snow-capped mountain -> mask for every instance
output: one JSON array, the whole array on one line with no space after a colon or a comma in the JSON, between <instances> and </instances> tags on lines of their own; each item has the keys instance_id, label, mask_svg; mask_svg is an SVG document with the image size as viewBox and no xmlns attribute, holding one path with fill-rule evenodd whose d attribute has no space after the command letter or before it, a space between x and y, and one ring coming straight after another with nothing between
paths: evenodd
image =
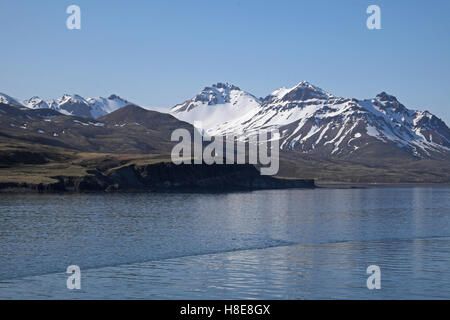
<instances>
[{"instance_id":1,"label":"snow-capped mountain","mask_svg":"<svg viewBox=\"0 0 450 320\"><path fill-rule=\"evenodd\" d=\"M51 109L66 115L71 115L83 117L89 117L98 118L130 104L132 103L113 94L107 98L100 97L94 98L87 98L87 99L75 94L74 95L64 94L61 98L50 100L45 100L37 96L28 99L21 102L17 99L11 97L5 94L0 94L0 103L22 106L32 109Z\"/></svg>"},{"instance_id":2,"label":"snow-capped mountain","mask_svg":"<svg viewBox=\"0 0 450 320\"><path fill-rule=\"evenodd\" d=\"M241 141L261 129L278 129L280 133L280 149L285 150L295 150L305 153L339 157L404 155L416 157L448 157L450 153L450 130L444 122L429 112L409 110L394 97L384 92L372 99L364 100L337 97L305 81L303 81L291 88L279 88L263 99L258 99L234 86L220 84L205 89L194 98L172 108L171 113L180 119L188 122L201 121L206 135L236 135Z\"/></svg>"},{"instance_id":3,"label":"snow-capped mountain","mask_svg":"<svg viewBox=\"0 0 450 320\"><path fill-rule=\"evenodd\" d=\"M97 118L105 115L131 104L135 105L134 104L118 96L113 94L106 98L100 97L94 98L90 98L86 99L86 100L92 108L91 112L94 118Z\"/></svg>"},{"instance_id":4,"label":"snow-capped mountain","mask_svg":"<svg viewBox=\"0 0 450 320\"><path fill-rule=\"evenodd\" d=\"M250 117L255 111L259 110L261 103L259 99L235 86L229 84L217 83L210 87L206 87L198 94L193 98L182 103L172 108L171 113L179 119L191 123L195 121L201 121L207 135L216 135L220 133L226 133L240 127L241 123L240 119L243 117Z\"/></svg>"},{"instance_id":5,"label":"snow-capped mountain","mask_svg":"<svg viewBox=\"0 0 450 320\"><path fill-rule=\"evenodd\" d=\"M18 102L20 101L10 96L0 92L0 103L12 105L15 105L22 106L22 103Z\"/></svg>"},{"instance_id":6,"label":"snow-capped mountain","mask_svg":"<svg viewBox=\"0 0 450 320\"><path fill-rule=\"evenodd\" d=\"M24 100L22 104L27 107L33 109L38 109L55 108L55 104L54 106L51 102L48 102L37 96L35 96L29 99L25 100Z\"/></svg>"}]
</instances>

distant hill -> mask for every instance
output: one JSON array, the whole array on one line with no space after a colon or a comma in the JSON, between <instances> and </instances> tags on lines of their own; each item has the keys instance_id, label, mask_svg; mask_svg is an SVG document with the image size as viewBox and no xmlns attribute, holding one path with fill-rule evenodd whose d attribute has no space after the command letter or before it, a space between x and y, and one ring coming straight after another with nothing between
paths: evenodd
<instances>
[{"instance_id":1,"label":"distant hill","mask_svg":"<svg viewBox=\"0 0 450 320\"><path fill-rule=\"evenodd\" d=\"M134 103L132 103L114 94L111 95L107 98L100 97L90 98L84 98L76 94L64 94L61 98L45 100L37 96L21 101L6 94L0 93L0 103L25 107L31 109L51 109L66 115L70 115L89 118L97 118Z\"/></svg>"},{"instance_id":2,"label":"distant hill","mask_svg":"<svg viewBox=\"0 0 450 320\"><path fill-rule=\"evenodd\" d=\"M193 132L193 127L188 123L181 121L170 115L143 109L137 106L131 105L122 108L96 120L92 118L85 118L65 115L50 109L32 109L4 104L0 104L0 137L18 140L22 142L29 142L87 152L113 153L120 154L170 154L172 148L175 143L170 141L172 131L178 128L184 128Z\"/></svg>"}]
</instances>

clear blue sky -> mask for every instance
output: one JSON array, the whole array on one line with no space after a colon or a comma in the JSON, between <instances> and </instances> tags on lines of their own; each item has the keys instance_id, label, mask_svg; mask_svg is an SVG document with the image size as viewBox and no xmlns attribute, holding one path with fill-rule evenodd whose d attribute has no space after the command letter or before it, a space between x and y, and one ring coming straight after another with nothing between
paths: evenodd
<instances>
[{"instance_id":1,"label":"clear blue sky","mask_svg":"<svg viewBox=\"0 0 450 320\"><path fill-rule=\"evenodd\" d=\"M77 93L83 96L105 96L116 93L138 104L159 107L170 107L192 97L205 86L220 81L232 83L258 96L264 96L280 86L291 86L304 79L339 96L362 98L369 98L384 90L395 95L409 108L427 109L450 123L450 0L379 1L349 0L282 1L246 0L114 1L88 0L68 1L0 0L0 91L22 99L37 95L47 98L59 97L64 93ZM82 12L82 30L76 31L66 29L66 7L71 4L80 5ZM371 4L380 5L382 12L382 30L369 31L366 27L366 8Z\"/></svg>"}]
</instances>

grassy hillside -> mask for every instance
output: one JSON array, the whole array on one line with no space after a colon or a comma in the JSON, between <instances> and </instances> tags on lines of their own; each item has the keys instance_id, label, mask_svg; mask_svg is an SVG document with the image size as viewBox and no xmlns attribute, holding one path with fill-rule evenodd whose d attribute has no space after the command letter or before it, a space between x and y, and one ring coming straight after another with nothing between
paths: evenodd
<instances>
[{"instance_id":1,"label":"grassy hillside","mask_svg":"<svg viewBox=\"0 0 450 320\"><path fill-rule=\"evenodd\" d=\"M279 176L293 178L299 178L314 179L319 183L450 183L450 161L443 161L426 159L416 160L408 160L400 161L395 158L371 158L359 159L356 161L345 161L336 159L312 157L304 154L292 152L284 152L280 154L280 167Z\"/></svg>"}]
</instances>

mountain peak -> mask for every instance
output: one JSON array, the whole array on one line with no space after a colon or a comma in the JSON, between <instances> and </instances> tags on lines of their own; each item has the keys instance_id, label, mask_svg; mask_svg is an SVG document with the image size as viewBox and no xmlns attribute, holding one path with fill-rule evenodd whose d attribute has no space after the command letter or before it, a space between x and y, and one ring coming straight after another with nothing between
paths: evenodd
<instances>
[{"instance_id":1,"label":"mountain peak","mask_svg":"<svg viewBox=\"0 0 450 320\"><path fill-rule=\"evenodd\" d=\"M300 96L300 100L307 100L312 98L316 98L321 99L332 97L332 95L320 88L312 84L307 81L302 81L299 83L291 89L290 94L292 94L295 98L299 98Z\"/></svg>"},{"instance_id":2,"label":"mountain peak","mask_svg":"<svg viewBox=\"0 0 450 320\"><path fill-rule=\"evenodd\" d=\"M81 95L75 94L69 94L65 93L62 97L62 100L67 100L71 99L76 100L83 100L85 99L80 96Z\"/></svg>"},{"instance_id":3,"label":"mountain peak","mask_svg":"<svg viewBox=\"0 0 450 320\"><path fill-rule=\"evenodd\" d=\"M23 104L19 102L19 100L12 97L6 94L0 92L0 103L8 104L13 105L23 106Z\"/></svg>"},{"instance_id":4,"label":"mountain peak","mask_svg":"<svg viewBox=\"0 0 450 320\"><path fill-rule=\"evenodd\" d=\"M125 101L128 101L115 94L112 94L106 99L111 100L119 100L123 101L127 102Z\"/></svg>"},{"instance_id":5,"label":"mountain peak","mask_svg":"<svg viewBox=\"0 0 450 320\"><path fill-rule=\"evenodd\" d=\"M23 101L23 105L31 109L46 109L50 108L49 104L40 97L38 96L34 96L29 99Z\"/></svg>"},{"instance_id":6,"label":"mountain peak","mask_svg":"<svg viewBox=\"0 0 450 320\"><path fill-rule=\"evenodd\" d=\"M302 80L302 81L298 83L298 84L293 87L293 88L304 87L317 88L309 82L305 80Z\"/></svg>"},{"instance_id":7,"label":"mountain peak","mask_svg":"<svg viewBox=\"0 0 450 320\"><path fill-rule=\"evenodd\" d=\"M382 92L376 96L377 99L381 101L388 102L398 102L397 98L395 96L387 94L387 93L383 91L384 92Z\"/></svg>"},{"instance_id":8,"label":"mountain peak","mask_svg":"<svg viewBox=\"0 0 450 320\"><path fill-rule=\"evenodd\" d=\"M382 110L387 111L387 110L391 110L393 112L398 115L402 114L406 114L410 112L403 104L401 104L395 96L387 94L386 92L380 92L382 93L378 94L373 102L373 104Z\"/></svg>"},{"instance_id":9,"label":"mountain peak","mask_svg":"<svg viewBox=\"0 0 450 320\"><path fill-rule=\"evenodd\" d=\"M313 85L307 81L303 80L296 85L290 88L282 87L278 89L271 93L268 97L269 101L273 101L277 100L284 101L303 101L313 99L326 99L331 98L334 96L318 87Z\"/></svg>"},{"instance_id":10,"label":"mountain peak","mask_svg":"<svg viewBox=\"0 0 450 320\"><path fill-rule=\"evenodd\" d=\"M229 103L233 100L234 97L241 94L245 94L240 88L231 84L227 83L217 82L219 83L214 84L210 87L206 87L198 94L194 98L188 101L201 103L205 103L209 105L215 105ZM232 91L239 91L237 93Z\"/></svg>"},{"instance_id":11,"label":"mountain peak","mask_svg":"<svg viewBox=\"0 0 450 320\"><path fill-rule=\"evenodd\" d=\"M217 84L213 84L213 88L223 89L236 90L241 90L240 88L231 84L227 83L218 82Z\"/></svg>"}]
</instances>

